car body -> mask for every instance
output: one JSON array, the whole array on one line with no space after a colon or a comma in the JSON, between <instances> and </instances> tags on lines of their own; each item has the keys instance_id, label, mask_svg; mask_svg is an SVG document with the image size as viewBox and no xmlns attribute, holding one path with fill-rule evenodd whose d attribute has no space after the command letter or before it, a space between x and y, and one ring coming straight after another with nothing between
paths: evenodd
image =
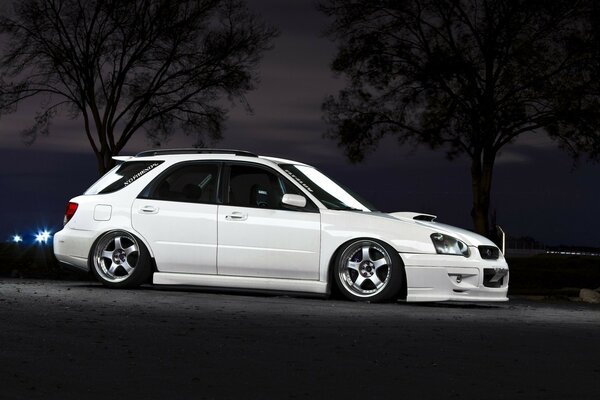
<instances>
[{"instance_id":1,"label":"car body","mask_svg":"<svg viewBox=\"0 0 600 400\"><path fill-rule=\"evenodd\" d=\"M387 214L376 211L359 197L307 164L232 150L198 149L175 149L144 152L132 157L117 157L121 163L98 180L82 195L71 199L67 208L64 228L54 235L54 252L59 261L92 273L104 284L111 287L131 287L150 281L156 284L302 292L326 295L336 289L350 299L361 301L385 301L399 299L410 301L507 301L508 266L500 250L488 239L469 231L436 222L433 215L405 212Z\"/></svg>"}]
</instances>

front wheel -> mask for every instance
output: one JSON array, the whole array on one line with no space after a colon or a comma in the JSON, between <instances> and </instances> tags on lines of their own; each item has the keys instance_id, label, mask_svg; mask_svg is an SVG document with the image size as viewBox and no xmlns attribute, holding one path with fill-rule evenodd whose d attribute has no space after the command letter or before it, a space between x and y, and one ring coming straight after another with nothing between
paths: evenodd
<instances>
[{"instance_id":1,"label":"front wheel","mask_svg":"<svg viewBox=\"0 0 600 400\"><path fill-rule=\"evenodd\" d=\"M100 282L106 286L114 288L128 288L138 286L148 281L151 273L151 266L149 252L141 241L131 234L125 231L113 231L105 234L96 241L91 253L91 265L93 273Z\"/></svg>"},{"instance_id":2,"label":"front wheel","mask_svg":"<svg viewBox=\"0 0 600 400\"><path fill-rule=\"evenodd\" d=\"M394 299L398 296L404 280L403 263L396 251L385 243L372 239L360 239L345 244L338 253L335 262L334 278L339 289L347 298L356 301L370 301L375 302L388 301Z\"/></svg>"}]
</instances>

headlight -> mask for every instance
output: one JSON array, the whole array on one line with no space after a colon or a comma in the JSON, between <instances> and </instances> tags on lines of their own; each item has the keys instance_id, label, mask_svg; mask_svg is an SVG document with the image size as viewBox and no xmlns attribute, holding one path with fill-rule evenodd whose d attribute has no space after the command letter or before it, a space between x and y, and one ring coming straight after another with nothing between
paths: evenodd
<instances>
[{"instance_id":1,"label":"headlight","mask_svg":"<svg viewBox=\"0 0 600 400\"><path fill-rule=\"evenodd\" d=\"M453 237L439 233L435 233L431 235L432 241L436 250L437 254L461 255L465 257L469 257L470 253L467 244Z\"/></svg>"}]
</instances>

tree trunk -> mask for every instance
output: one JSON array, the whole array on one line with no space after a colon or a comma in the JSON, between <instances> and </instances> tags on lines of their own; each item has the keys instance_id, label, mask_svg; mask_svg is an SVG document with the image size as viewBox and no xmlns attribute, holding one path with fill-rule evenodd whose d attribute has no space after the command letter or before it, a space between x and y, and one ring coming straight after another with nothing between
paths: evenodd
<instances>
[{"instance_id":1,"label":"tree trunk","mask_svg":"<svg viewBox=\"0 0 600 400\"><path fill-rule=\"evenodd\" d=\"M490 200L492 180L495 157L495 151L486 148L480 155L473 158L471 166L472 188L473 204L471 214L473 221L475 231L484 236L489 237L492 233L490 225Z\"/></svg>"}]
</instances>

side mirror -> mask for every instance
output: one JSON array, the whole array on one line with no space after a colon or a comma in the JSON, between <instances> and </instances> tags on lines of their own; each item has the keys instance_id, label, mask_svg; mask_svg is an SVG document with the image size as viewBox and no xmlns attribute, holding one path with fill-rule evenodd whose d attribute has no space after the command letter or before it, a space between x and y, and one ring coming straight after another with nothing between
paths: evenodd
<instances>
[{"instance_id":1,"label":"side mirror","mask_svg":"<svg viewBox=\"0 0 600 400\"><path fill-rule=\"evenodd\" d=\"M300 195L290 194L284 194L281 200L282 204L298 208L302 208L306 207L307 201L305 197Z\"/></svg>"}]
</instances>

